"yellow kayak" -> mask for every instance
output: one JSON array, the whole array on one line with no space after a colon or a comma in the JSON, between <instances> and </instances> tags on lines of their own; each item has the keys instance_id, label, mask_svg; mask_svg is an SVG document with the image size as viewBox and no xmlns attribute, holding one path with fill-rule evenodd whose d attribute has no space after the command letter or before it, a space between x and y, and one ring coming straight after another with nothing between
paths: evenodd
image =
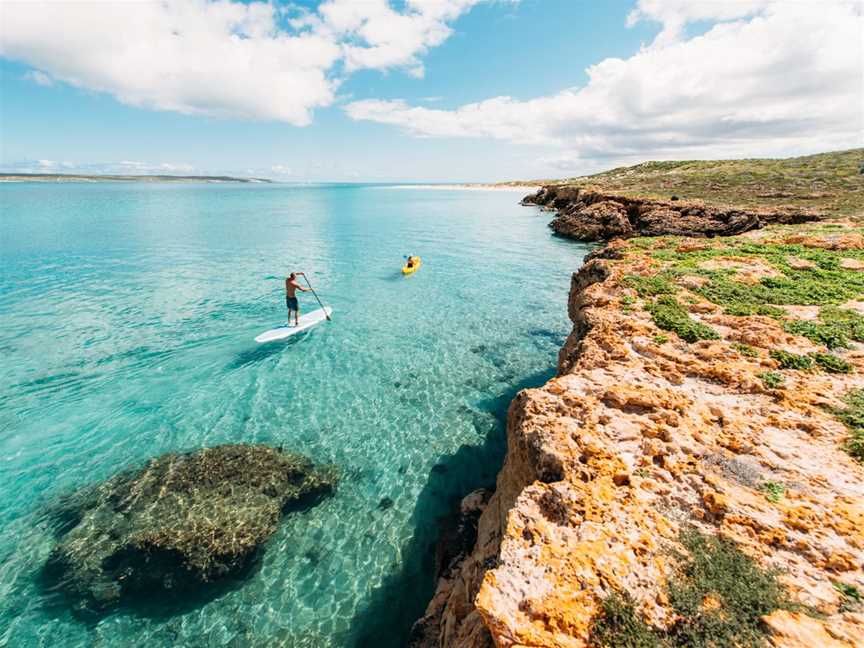
<instances>
[{"instance_id":1,"label":"yellow kayak","mask_svg":"<svg viewBox=\"0 0 864 648\"><path fill-rule=\"evenodd\" d=\"M408 262L410 265L406 263L406 265L402 267L402 273L405 275L413 274L421 266L422 262L420 257L414 256L413 257L409 257Z\"/></svg>"}]
</instances>

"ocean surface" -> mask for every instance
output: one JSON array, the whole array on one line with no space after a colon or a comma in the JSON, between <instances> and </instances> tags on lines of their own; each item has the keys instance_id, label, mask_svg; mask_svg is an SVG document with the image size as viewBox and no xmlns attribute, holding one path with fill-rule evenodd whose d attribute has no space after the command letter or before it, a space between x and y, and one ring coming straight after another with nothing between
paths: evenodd
<instances>
[{"instance_id":1,"label":"ocean surface","mask_svg":"<svg viewBox=\"0 0 864 648\"><path fill-rule=\"evenodd\" d=\"M570 328L565 305L570 278L588 248L553 236L544 213L517 204L521 193L347 185L47 184L8 183L0 189L0 646L272 647L399 646L430 597L437 522L470 489L492 485L505 452L504 420L508 403L518 389L541 384L553 374L557 352ZM228 442L267 443L339 466L341 480L336 494L313 508L286 515L253 574L216 598L160 614L125 608L97 619L81 620L46 590L38 574L54 543L44 512L59 496L165 452L194 449ZM334 307L333 320L285 343L257 345L254 336L285 321L283 278L290 270L305 270L324 303ZM421 255L423 267L410 278L399 273L405 254ZM300 297L305 312L318 306L308 292Z\"/></svg>"}]
</instances>

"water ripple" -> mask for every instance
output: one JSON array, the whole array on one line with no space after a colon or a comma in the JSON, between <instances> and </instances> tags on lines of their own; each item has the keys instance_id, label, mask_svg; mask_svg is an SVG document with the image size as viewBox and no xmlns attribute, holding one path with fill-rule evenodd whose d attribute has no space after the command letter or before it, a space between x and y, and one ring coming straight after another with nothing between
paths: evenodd
<instances>
[{"instance_id":1,"label":"water ripple","mask_svg":"<svg viewBox=\"0 0 864 648\"><path fill-rule=\"evenodd\" d=\"M274 187L8 184L0 187L4 235L0 240L4 271L0 277L0 492L0 644L31 646L205 645L210 646L397 646L431 590L428 550L438 519L465 490L492 483L504 450L503 415L515 389L542 382L555 364L558 347L568 331L565 293L586 249L550 236L544 219L515 204L514 194L351 187ZM42 597L35 579L54 541L43 512L59 495L161 453L229 442L262 442L338 464L344 475L336 496L309 511L287 517L267 547L259 570L241 585L211 600L160 618L118 613L88 627ZM334 320L288 342L259 347L253 336L285 320L282 278L291 269L307 271L321 297L334 306ZM424 267L410 278L401 277L402 254L421 254ZM303 309L317 308L312 296L302 295Z\"/></svg>"}]
</instances>

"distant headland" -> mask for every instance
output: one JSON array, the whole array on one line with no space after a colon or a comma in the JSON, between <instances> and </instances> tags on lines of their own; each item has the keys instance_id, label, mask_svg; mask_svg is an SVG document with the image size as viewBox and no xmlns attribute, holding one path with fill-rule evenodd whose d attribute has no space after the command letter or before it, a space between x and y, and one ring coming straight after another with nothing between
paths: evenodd
<instances>
[{"instance_id":1,"label":"distant headland","mask_svg":"<svg viewBox=\"0 0 864 648\"><path fill-rule=\"evenodd\" d=\"M27 173L0 173L0 182L117 182L195 182L218 183L272 183L272 180L261 178L245 178L229 176L161 175L113 175L79 174Z\"/></svg>"}]
</instances>

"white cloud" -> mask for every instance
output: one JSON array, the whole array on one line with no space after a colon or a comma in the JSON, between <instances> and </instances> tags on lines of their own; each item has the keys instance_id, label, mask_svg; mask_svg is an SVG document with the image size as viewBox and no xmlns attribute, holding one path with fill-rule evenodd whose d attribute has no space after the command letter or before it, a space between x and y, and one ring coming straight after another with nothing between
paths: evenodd
<instances>
[{"instance_id":1,"label":"white cloud","mask_svg":"<svg viewBox=\"0 0 864 648\"><path fill-rule=\"evenodd\" d=\"M158 166L159 171L167 173L189 173L195 170L194 166L190 164L179 163L163 163Z\"/></svg>"},{"instance_id":2,"label":"white cloud","mask_svg":"<svg viewBox=\"0 0 864 648\"><path fill-rule=\"evenodd\" d=\"M91 165L87 167L105 173L136 174L177 174L190 173L196 169L193 165L185 163L171 163L173 162L154 163L124 160L114 164L110 163Z\"/></svg>"},{"instance_id":3,"label":"white cloud","mask_svg":"<svg viewBox=\"0 0 864 648\"><path fill-rule=\"evenodd\" d=\"M328 0L319 7L319 18L310 22L317 33L331 35L342 44L342 50L347 71L367 68L380 69L398 66L405 67L412 76L422 78L424 70L418 56L424 54L430 48L439 45L451 35L451 29L447 24L483 0L406 0L404 12L395 11L387 0Z\"/></svg>"},{"instance_id":4,"label":"white cloud","mask_svg":"<svg viewBox=\"0 0 864 648\"><path fill-rule=\"evenodd\" d=\"M195 171L195 167L189 163L169 162L156 163L130 160L107 162L98 162L80 163L68 161L58 161L46 159L38 160L23 160L3 165L3 171L27 173L78 173L140 175L153 174L189 174Z\"/></svg>"},{"instance_id":5,"label":"white cloud","mask_svg":"<svg viewBox=\"0 0 864 648\"><path fill-rule=\"evenodd\" d=\"M349 103L345 109L353 119L396 125L418 136L483 137L551 147L545 159L551 166L578 165L586 159L639 157L759 155L862 145L864 134L864 7L853 0L814 2L701 2L642 0L630 20L654 19L664 24L662 35L628 59L608 58L588 68L588 84L526 101L502 96L448 110L437 110L396 101L366 100ZM682 31L687 22L709 19L715 23L701 36L687 38Z\"/></svg>"},{"instance_id":6,"label":"white cloud","mask_svg":"<svg viewBox=\"0 0 864 648\"><path fill-rule=\"evenodd\" d=\"M643 19L662 23L663 28L655 41L657 45L667 44L678 39L682 34L686 24L699 21L727 21L755 15L767 9L775 0L699 0L638 0L636 8L628 14L627 25L631 27Z\"/></svg>"},{"instance_id":7,"label":"white cloud","mask_svg":"<svg viewBox=\"0 0 864 648\"><path fill-rule=\"evenodd\" d=\"M293 175L293 171L292 168L285 165L273 165L270 170L275 174L285 176Z\"/></svg>"},{"instance_id":8,"label":"white cloud","mask_svg":"<svg viewBox=\"0 0 864 648\"><path fill-rule=\"evenodd\" d=\"M333 102L335 84L324 72L339 58L337 45L313 34L289 35L277 31L275 7L258 1L247 5L225 1L186 0L167 2L88 2L35 0L28 2L3 2L3 24L0 30L0 55L21 60L49 73L55 80L114 95L121 101L130 105L195 114L280 120L299 125L310 122L310 109Z\"/></svg>"},{"instance_id":9,"label":"white cloud","mask_svg":"<svg viewBox=\"0 0 864 648\"><path fill-rule=\"evenodd\" d=\"M327 0L314 12L307 11L296 18L297 9L257 0L247 3L225 0L118 1L114 0L3 0L0 27L0 56L25 62L36 68L27 77L43 85L54 80L112 95L128 105L198 115L283 121L300 126L310 123L314 108L331 105L343 76L361 68L385 69L398 66L415 76L422 76L423 67L418 57L445 40L452 32L448 24L481 0L405 0L403 11L392 9L389 0Z\"/></svg>"}]
</instances>

